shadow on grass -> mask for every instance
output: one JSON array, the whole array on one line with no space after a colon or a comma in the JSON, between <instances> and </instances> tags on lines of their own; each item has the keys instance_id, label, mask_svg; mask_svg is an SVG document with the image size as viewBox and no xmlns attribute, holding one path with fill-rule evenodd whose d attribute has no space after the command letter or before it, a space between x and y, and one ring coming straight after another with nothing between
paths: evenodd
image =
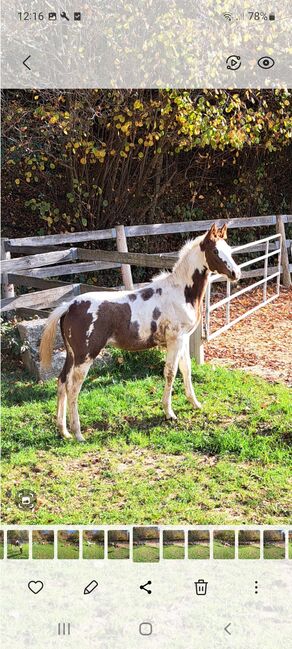
<instances>
[{"instance_id":1,"label":"shadow on grass","mask_svg":"<svg viewBox=\"0 0 292 649\"><path fill-rule=\"evenodd\" d=\"M146 352L132 353L114 349L115 350L111 350L112 358L105 364L101 367L97 366L92 367L86 380L83 385L85 390L89 392L96 389L95 379L102 379L102 387L105 389L115 381L121 381L145 379L150 375L152 377L156 375L163 376L163 358L162 353L157 350L147 350ZM17 366L12 370L6 371L5 362L2 366L2 399L4 404L8 406L22 405L28 402L45 401L52 398L56 398L57 390L57 379L52 379L46 382L38 382L24 369L20 370Z\"/></svg>"}]
</instances>

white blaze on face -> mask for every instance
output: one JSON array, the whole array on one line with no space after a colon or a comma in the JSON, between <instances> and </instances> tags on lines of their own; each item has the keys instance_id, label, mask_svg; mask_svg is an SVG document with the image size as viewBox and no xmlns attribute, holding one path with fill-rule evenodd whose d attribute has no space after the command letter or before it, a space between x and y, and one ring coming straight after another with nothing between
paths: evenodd
<instances>
[{"instance_id":1,"label":"white blaze on face","mask_svg":"<svg viewBox=\"0 0 292 649\"><path fill-rule=\"evenodd\" d=\"M217 251L220 258L226 265L230 272L235 273L235 278L236 280L240 279L241 275L241 271L239 267L235 262L232 257L232 252L231 248L224 239L219 239L216 244Z\"/></svg>"}]
</instances>

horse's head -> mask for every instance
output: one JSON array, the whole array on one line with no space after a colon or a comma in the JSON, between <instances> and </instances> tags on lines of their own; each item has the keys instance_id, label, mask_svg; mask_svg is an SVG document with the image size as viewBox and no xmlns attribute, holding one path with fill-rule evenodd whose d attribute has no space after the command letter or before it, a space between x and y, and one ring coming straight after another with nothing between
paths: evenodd
<instances>
[{"instance_id":1,"label":"horse's head","mask_svg":"<svg viewBox=\"0 0 292 649\"><path fill-rule=\"evenodd\" d=\"M216 224L213 224L210 229L206 234L200 245L201 249L205 254L206 263L209 270L227 276L230 280L235 281L239 280L241 276L241 271L239 267L232 258L232 250L226 241L227 237L227 224L223 225L222 228L217 228Z\"/></svg>"}]
</instances>

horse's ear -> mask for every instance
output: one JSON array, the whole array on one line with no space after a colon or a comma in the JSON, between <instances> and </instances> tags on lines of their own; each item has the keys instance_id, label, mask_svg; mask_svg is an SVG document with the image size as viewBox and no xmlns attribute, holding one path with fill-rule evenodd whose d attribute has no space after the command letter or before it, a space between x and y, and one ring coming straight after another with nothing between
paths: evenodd
<instances>
[{"instance_id":1,"label":"horse's ear","mask_svg":"<svg viewBox=\"0 0 292 649\"><path fill-rule=\"evenodd\" d=\"M202 250L205 250L206 248L206 244L210 241L216 241L218 237L217 228L216 224L214 222L206 234L201 244L200 245Z\"/></svg>"},{"instance_id":2,"label":"horse's ear","mask_svg":"<svg viewBox=\"0 0 292 649\"><path fill-rule=\"evenodd\" d=\"M220 238L227 239L227 224L225 223L222 227L221 229L218 229L218 233Z\"/></svg>"},{"instance_id":3,"label":"horse's ear","mask_svg":"<svg viewBox=\"0 0 292 649\"><path fill-rule=\"evenodd\" d=\"M217 226L216 223L213 223L210 229L207 233L206 238L208 238L210 240L215 240L218 236Z\"/></svg>"}]
</instances>

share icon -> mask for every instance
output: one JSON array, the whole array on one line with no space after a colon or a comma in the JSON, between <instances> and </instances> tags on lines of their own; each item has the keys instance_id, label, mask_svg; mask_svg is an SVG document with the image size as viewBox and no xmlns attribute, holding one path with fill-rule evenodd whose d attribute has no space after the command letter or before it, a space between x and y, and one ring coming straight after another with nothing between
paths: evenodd
<instances>
[{"instance_id":1,"label":"share icon","mask_svg":"<svg viewBox=\"0 0 292 649\"><path fill-rule=\"evenodd\" d=\"M144 590L149 594L151 594L152 591L151 590L147 588L147 586L152 584L153 583L149 580L146 584L142 585L140 585L140 589L143 590Z\"/></svg>"}]
</instances>

